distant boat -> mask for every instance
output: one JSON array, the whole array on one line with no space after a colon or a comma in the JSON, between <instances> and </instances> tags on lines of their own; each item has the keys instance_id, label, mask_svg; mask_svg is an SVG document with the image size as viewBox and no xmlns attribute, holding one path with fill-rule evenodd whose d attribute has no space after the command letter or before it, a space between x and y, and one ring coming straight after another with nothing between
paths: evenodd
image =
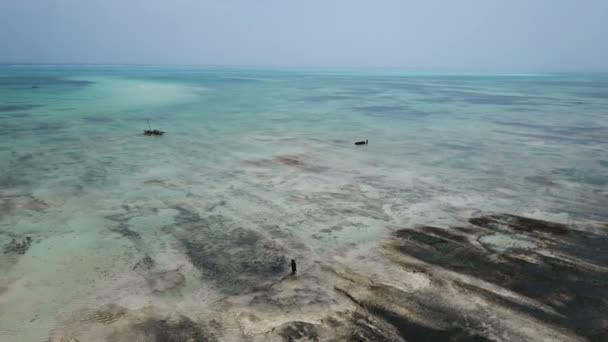
<instances>
[{"instance_id":1,"label":"distant boat","mask_svg":"<svg viewBox=\"0 0 608 342\"><path fill-rule=\"evenodd\" d=\"M144 130L144 135L149 135L147 136L156 135L162 135L166 132L153 129L155 130Z\"/></svg>"},{"instance_id":2,"label":"distant boat","mask_svg":"<svg viewBox=\"0 0 608 342\"><path fill-rule=\"evenodd\" d=\"M367 139L364 141L358 141L353 144L357 145L368 145L368 141Z\"/></svg>"},{"instance_id":3,"label":"distant boat","mask_svg":"<svg viewBox=\"0 0 608 342\"><path fill-rule=\"evenodd\" d=\"M144 130L144 135L151 136L160 136L164 134L165 133L164 131L160 131L156 129L151 129L150 123L149 120L147 120L149 128L150 129Z\"/></svg>"}]
</instances>

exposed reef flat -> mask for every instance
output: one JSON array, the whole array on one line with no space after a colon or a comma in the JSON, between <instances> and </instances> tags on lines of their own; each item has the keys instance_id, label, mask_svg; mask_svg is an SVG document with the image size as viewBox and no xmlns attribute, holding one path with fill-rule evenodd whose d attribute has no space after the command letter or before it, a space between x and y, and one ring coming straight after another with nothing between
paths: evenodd
<instances>
[{"instance_id":1,"label":"exposed reef flat","mask_svg":"<svg viewBox=\"0 0 608 342\"><path fill-rule=\"evenodd\" d=\"M66 321L55 330L50 341L360 341L602 341L608 339L608 233L601 227L572 226L507 214L475 213L466 218L461 226L447 227L418 226L398 228L380 244L356 250L330 260L317 260L296 276L283 277L287 264L280 246L268 246L263 235L235 227L234 222L219 216L203 219L185 208L178 208L177 229L164 228L181 244L188 261L211 279L222 294L215 302L189 306L152 304L142 307L114 304L87 310L76 320ZM185 278L175 270L163 274L152 272L146 276L152 291L183 285ZM489 239L483 237L500 234L499 238ZM146 267L137 270L146 274ZM149 259L142 264L153 264ZM238 244L230 245L237 238Z\"/></svg>"},{"instance_id":2,"label":"exposed reef flat","mask_svg":"<svg viewBox=\"0 0 608 342\"><path fill-rule=\"evenodd\" d=\"M429 75L329 70L255 70L195 67L2 65L0 71L0 184L0 341L144 341L251 341L454 340L547 341L606 340L604 277L608 210L607 147L608 143L608 96L608 76L599 74L547 74L480 77L476 75ZM161 140L140 138L147 118L173 133ZM357 149L352 143L366 138L373 144ZM297 276L290 276L290 259L297 260Z\"/></svg>"}]
</instances>

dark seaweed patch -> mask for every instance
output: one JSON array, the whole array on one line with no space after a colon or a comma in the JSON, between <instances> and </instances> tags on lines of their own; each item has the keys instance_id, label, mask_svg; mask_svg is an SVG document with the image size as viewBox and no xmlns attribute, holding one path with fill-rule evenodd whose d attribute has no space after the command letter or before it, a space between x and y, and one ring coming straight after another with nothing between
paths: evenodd
<instances>
[{"instance_id":1,"label":"dark seaweed patch","mask_svg":"<svg viewBox=\"0 0 608 342\"><path fill-rule=\"evenodd\" d=\"M28 130L35 131L44 131L47 133L55 133L68 127L66 124L57 122L37 122L32 124L27 127Z\"/></svg>"},{"instance_id":2,"label":"dark seaweed patch","mask_svg":"<svg viewBox=\"0 0 608 342\"><path fill-rule=\"evenodd\" d=\"M211 279L216 282L221 290L228 293L240 293L262 287L279 279L286 273L288 264L283 248L276 243L263 237L255 231L236 226L228 217L217 215L202 217L186 209L178 207L179 213L176 218L176 225L166 227L166 231L175 235L180 242L193 265L201 270L203 276Z\"/></svg>"},{"instance_id":3,"label":"dark seaweed patch","mask_svg":"<svg viewBox=\"0 0 608 342\"><path fill-rule=\"evenodd\" d=\"M42 213L50 207L49 203L41 199L37 198L30 194L20 195L6 196L0 197L0 214L10 213L11 211L20 209L23 210L29 210ZM2 180L0 177L0 181Z\"/></svg>"},{"instance_id":4,"label":"dark seaweed patch","mask_svg":"<svg viewBox=\"0 0 608 342\"><path fill-rule=\"evenodd\" d=\"M41 107L43 107L41 105L27 104L24 104L20 105L0 105L0 112L8 112L25 111L36 108Z\"/></svg>"},{"instance_id":5,"label":"dark seaweed patch","mask_svg":"<svg viewBox=\"0 0 608 342\"><path fill-rule=\"evenodd\" d=\"M31 183L25 175L21 173L12 170L2 174L0 174L0 188L8 189L13 188L24 185L27 185ZM7 204L4 200L2 203L3 206Z\"/></svg>"},{"instance_id":6,"label":"dark seaweed patch","mask_svg":"<svg viewBox=\"0 0 608 342\"><path fill-rule=\"evenodd\" d=\"M274 308L270 309L273 310L289 311L296 307L307 305L326 305L327 293L320 288L304 286L298 288L292 293L286 294L280 290L276 291L272 288L255 295L249 303L252 306L258 307L262 310L270 306Z\"/></svg>"},{"instance_id":7,"label":"dark seaweed patch","mask_svg":"<svg viewBox=\"0 0 608 342\"><path fill-rule=\"evenodd\" d=\"M596 162L602 166L607 167L608 167L608 160L600 160Z\"/></svg>"},{"instance_id":8,"label":"dark seaweed patch","mask_svg":"<svg viewBox=\"0 0 608 342\"><path fill-rule=\"evenodd\" d=\"M550 126L534 124L524 122L514 121L502 121L498 120L493 122L499 125L501 125L515 127L530 129L541 130L550 130L551 128Z\"/></svg>"},{"instance_id":9,"label":"dark seaweed patch","mask_svg":"<svg viewBox=\"0 0 608 342\"><path fill-rule=\"evenodd\" d=\"M503 105L515 105L525 103L529 103L529 99L526 97L515 96L497 95L477 95L475 96L466 96L460 99L465 102L473 104Z\"/></svg>"},{"instance_id":10,"label":"dark seaweed patch","mask_svg":"<svg viewBox=\"0 0 608 342\"><path fill-rule=\"evenodd\" d=\"M363 106L353 107L353 109L367 114L374 117L390 118L395 119L402 119L423 118L438 113L436 112L432 112L411 108L413 107L398 105L375 105L371 106Z\"/></svg>"},{"instance_id":11,"label":"dark seaweed patch","mask_svg":"<svg viewBox=\"0 0 608 342\"><path fill-rule=\"evenodd\" d=\"M533 112L534 110L528 107L510 107L506 109L509 110L507 111L520 113L527 112Z\"/></svg>"},{"instance_id":12,"label":"dark seaweed patch","mask_svg":"<svg viewBox=\"0 0 608 342\"><path fill-rule=\"evenodd\" d=\"M92 184L96 183L100 183L104 181L106 179L107 173L105 169L101 167L87 166L84 171L80 178L84 183Z\"/></svg>"},{"instance_id":13,"label":"dark seaweed patch","mask_svg":"<svg viewBox=\"0 0 608 342\"><path fill-rule=\"evenodd\" d=\"M585 126L555 126L538 124L534 124L525 122L515 121L506 121L498 120L493 122L499 125L515 127L522 128L529 130L533 130L552 133L556 134L571 135L581 134L586 135L602 134L606 133L608 129L603 127Z\"/></svg>"},{"instance_id":14,"label":"dark seaweed patch","mask_svg":"<svg viewBox=\"0 0 608 342\"><path fill-rule=\"evenodd\" d=\"M529 182L544 186L554 186L557 184L548 178L543 176L527 176L529 177L525 177L525 180Z\"/></svg>"},{"instance_id":15,"label":"dark seaweed patch","mask_svg":"<svg viewBox=\"0 0 608 342\"><path fill-rule=\"evenodd\" d=\"M460 243L466 243L469 241L467 237L463 235L457 234L453 232L448 229L439 228L430 226L425 226L418 228L425 232L431 233L442 238L454 241Z\"/></svg>"},{"instance_id":16,"label":"dark seaweed patch","mask_svg":"<svg viewBox=\"0 0 608 342\"><path fill-rule=\"evenodd\" d=\"M331 234L333 232L337 232L342 230L344 228L341 226L338 225L327 228L321 229L320 232L328 234Z\"/></svg>"},{"instance_id":17,"label":"dark seaweed patch","mask_svg":"<svg viewBox=\"0 0 608 342\"><path fill-rule=\"evenodd\" d=\"M522 302L518 302L511 297L502 296L494 292L488 290L468 283L456 282L456 285L466 291L472 293L485 299L491 303L496 303L509 308L515 311L524 313L537 318L544 322L549 322L555 324L563 324L565 323L562 317L556 314L544 311L536 306Z\"/></svg>"},{"instance_id":18,"label":"dark seaweed patch","mask_svg":"<svg viewBox=\"0 0 608 342\"><path fill-rule=\"evenodd\" d=\"M493 130L496 132L516 136L541 139L563 143L577 143L581 144L602 143L608 142L608 128L604 127L582 126L557 126L542 125L512 121L494 121L499 125L521 128L524 130L518 131Z\"/></svg>"},{"instance_id":19,"label":"dark seaweed patch","mask_svg":"<svg viewBox=\"0 0 608 342\"><path fill-rule=\"evenodd\" d=\"M122 222L115 226L108 228L112 231L117 233L130 240L134 242L138 242L138 244L141 240L141 235L137 232L131 229L129 225L125 223Z\"/></svg>"},{"instance_id":20,"label":"dark seaweed patch","mask_svg":"<svg viewBox=\"0 0 608 342\"><path fill-rule=\"evenodd\" d=\"M608 266L608 236L572 229L563 224L506 214L490 214L471 218L470 223L485 229L499 230L505 233L525 234L539 245L546 245L556 256L539 253L534 249L526 250L515 250L497 254L471 244L465 240L452 236L452 232L444 231L428 227L417 229L404 229L396 232L397 242L391 246L397 252L413 256L427 263L484 280L518 293L552 307L559 315L552 315L521 303L517 303L507 298L495 298L500 295L474 289L472 292L531 315L543 321L550 321L573 330L582 335L586 335L602 326L602 319L608 311L607 292L605 286L608 282L608 273L586 265ZM468 234L483 234L483 230L476 231L472 228L464 232Z\"/></svg>"},{"instance_id":21,"label":"dark seaweed patch","mask_svg":"<svg viewBox=\"0 0 608 342\"><path fill-rule=\"evenodd\" d=\"M129 222L133 215L133 214L128 212L127 209L127 213L123 213L108 215L105 216L105 218L114 222L107 228L113 232L119 234L123 237L131 241L137 249L142 250L144 241L139 233L131 228ZM154 262L148 255L138 262L133 268L146 268L154 264Z\"/></svg>"},{"instance_id":22,"label":"dark seaweed patch","mask_svg":"<svg viewBox=\"0 0 608 342\"><path fill-rule=\"evenodd\" d=\"M7 135L14 136L18 136L22 134L54 134L59 133L63 130L68 127L66 124L58 122L42 121L37 121L35 122L28 122L17 124L9 124L0 126L0 133Z\"/></svg>"},{"instance_id":23,"label":"dark seaweed patch","mask_svg":"<svg viewBox=\"0 0 608 342\"><path fill-rule=\"evenodd\" d=\"M435 147L443 148L451 150L460 151L470 152L474 150L479 150L479 146L464 145L449 143L443 143L437 142L432 145Z\"/></svg>"},{"instance_id":24,"label":"dark seaweed patch","mask_svg":"<svg viewBox=\"0 0 608 342\"><path fill-rule=\"evenodd\" d=\"M352 88L346 90L342 92L343 94L360 96L363 95L369 95L381 93L382 91L378 89L372 88Z\"/></svg>"},{"instance_id":25,"label":"dark seaweed patch","mask_svg":"<svg viewBox=\"0 0 608 342\"><path fill-rule=\"evenodd\" d=\"M155 261L148 255L144 257L135 264L132 268L134 270L139 270L137 269L144 270L151 270L155 265Z\"/></svg>"},{"instance_id":26,"label":"dark seaweed patch","mask_svg":"<svg viewBox=\"0 0 608 342\"><path fill-rule=\"evenodd\" d=\"M365 82L359 82L362 83L367 84L374 88L378 87L387 89L396 90L403 90L413 94L426 95L434 93L432 88L422 84L390 81L385 79L386 80L373 80Z\"/></svg>"},{"instance_id":27,"label":"dark seaweed patch","mask_svg":"<svg viewBox=\"0 0 608 342\"><path fill-rule=\"evenodd\" d=\"M493 132L514 136L519 137L540 139L541 140L552 141L558 143L583 144L583 145L596 143L604 141L606 139L604 137L590 136L587 137L583 136L566 136L553 134L533 133L515 132L511 131L497 130L493 130Z\"/></svg>"},{"instance_id":28,"label":"dark seaweed patch","mask_svg":"<svg viewBox=\"0 0 608 342\"><path fill-rule=\"evenodd\" d=\"M20 242L19 243L16 239L12 239L4 248L4 252L5 254L10 253L14 253L19 254L21 255L26 253L30 246L33 240L32 241L31 237L27 237Z\"/></svg>"},{"instance_id":29,"label":"dark seaweed patch","mask_svg":"<svg viewBox=\"0 0 608 342\"><path fill-rule=\"evenodd\" d=\"M481 332L487 331L487 323L473 321L454 309L444 305L441 299L429 298L423 293L414 293L404 292L397 288L372 281L368 282L351 279L347 275L348 286L351 290L335 287L337 291L345 296L362 309L355 312L350 316L351 335L349 340L370 342L375 341L489 341ZM353 288L353 282L357 284ZM410 314L416 315L410 318Z\"/></svg>"},{"instance_id":30,"label":"dark seaweed patch","mask_svg":"<svg viewBox=\"0 0 608 342\"><path fill-rule=\"evenodd\" d=\"M416 323L384 307L376 305L367 305L366 308L374 315L381 318L393 326L399 331L400 335L408 341L427 341L431 342L456 341L481 342L492 341L485 337L473 334L465 329L457 327L447 330L439 330Z\"/></svg>"},{"instance_id":31,"label":"dark seaweed patch","mask_svg":"<svg viewBox=\"0 0 608 342\"><path fill-rule=\"evenodd\" d=\"M5 86L20 86L30 88L33 86L53 86L76 87L85 87L93 84L96 82L84 80L72 80L59 77L55 77L51 76L47 77L38 76L30 77L22 76L24 77L0 77L0 85Z\"/></svg>"},{"instance_id":32,"label":"dark seaweed patch","mask_svg":"<svg viewBox=\"0 0 608 342\"><path fill-rule=\"evenodd\" d=\"M506 225L512 230L531 233L534 232L542 232L560 235L568 234L570 230L566 225L558 223L524 217L520 216L504 214L495 214L472 218L469 220L472 224L492 229L500 229L500 225Z\"/></svg>"},{"instance_id":33,"label":"dark seaweed patch","mask_svg":"<svg viewBox=\"0 0 608 342\"><path fill-rule=\"evenodd\" d=\"M270 233L270 235L274 238L285 238L290 236L291 235L289 232L282 228L278 225L263 225L260 227Z\"/></svg>"},{"instance_id":34,"label":"dark seaweed patch","mask_svg":"<svg viewBox=\"0 0 608 342\"><path fill-rule=\"evenodd\" d=\"M472 92L452 90L445 90L440 93L449 96L456 101L467 102L465 103L484 105L496 105L509 106L526 104L530 105L536 103L543 98L528 96L500 95L501 94L485 94Z\"/></svg>"},{"instance_id":35,"label":"dark seaweed patch","mask_svg":"<svg viewBox=\"0 0 608 342\"><path fill-rule=\"evenodd\" d=\"M305 155L280 155L274 157L271 159L264 159L249 161L248 163L258 166L264 167L266 166L273 165L288 166L292 167L297 168L303 171L314 172L322 172L327 171L328 168L326 167L311 164L310 159Z\"/></svg>"},{"instance_id":36,"label":"dark seaweed patch","mask_svg":"<svg viewBox=\"0 0 608 342\"><path fill-rule=\"evenodd\" d=\"M208 242L198 241L185 238L180 240L185 249L187 255L193 264L203 272L203 276L209 277L218 283L222 291L233 294L255 289L267 283L272 282L285 273L287 269L287 259L283 256L284 252L275 244L265 241L259 244L251 245L233 245L231 241L219 242L214 239ZM225 234L226 239L230 239L230 233Z\"/></svg>"},{"instance_id":37,"label":"dark seaweed patch","mask_svg":"<svg viewBox=\"0 0 608 342\"><path fill-rule=\"evenodd\" d=\"M82 119L83 121L93 123L105 123L111 122L115 121L111 118L104 116L87 116Z\"/></svg>"},{"instance_id":38,"label":"dark seaweed patch","mask_svg":"<svg viewBox=\"0 0 608 342\"><path fill-rule=\"evenodd\" d=\"M455 100L450 97L446 96L434 96L432 97L425 97L417 98L416 101L426 103L431 103L435 104L439 103L443 104L447 103L451 103L455 101Z\"/></svg>"},{"instance_id":39,"label":"dark seaweed patch","mask_svg":"<svg viewBox=\"0 0 608 342\"><path fill-rule=\"evenodd\" d=\"M358 312L354 312L351 318L352 330L348 337L348 341L360 342L389 341L400 341L401 339L397 338L391 332L384 328L382 320L372 315L365 314Z\"/></svg>"},{"instance_id":40,"label":"dark seaweed patch","mask_svg":"<svg viewBox=\"0 0 608 342\"><path fill-rule=\"evenodd\" d=\"M355 111L356 110L367 112L388 112L403 111L407 108L406 106L394 105L369 105L371 106L366 106L354 107Z\"/></svg>"},{"instance_id":41,"label":"dark seaweed patch","mask_svg":"<svg viewBox=\"0 0 608 342\"><path fill-rule=\"evenodd\" d=\"M283 156L278 156L274 158L274 161L279 164L283 165L292 166L300 166L304 165L304 157L299 155L281 155Z\"/></svg>"},{"instance_id":42,"label":"dark seaweed patch","mask_svg":"<svg viewBox=\"0 0 608 342\"><path fill-rule=\"evenodd\" d=\"M316 328L314 324L306 322L295 321L281 327L278 331L278 335L282 337L282 340L287 342L300 341L319 341L319 335Z\"/></svg>"},{"instance_id":43,"label":"dark seaweed patch","mask_svg":"<svg viewBox=\"0 0 608 342\"><path fill-rule=\"evenodd\" d=\"M348 100L353 99L353 97L342 95L313 95L315 96L310 96L302 98L301 100L311 102L326 102L331 101Z\"/></svg>"},{"instance_id":44,"label":"dark seaweed patch","mask_svg":"<svg viewBox=\"0 0 608 342\"><path fill-rule=\"evenodd\" d=\"M28 112L5 112L7 113L2 113L2 118L21 119L33 116Z\"/></svg>"},{"instance_id":45,"label":"dark seaweed patch","mask_svg":"<svg viewBox=\"0 0 608 342\"><path fill-rule=\"evenodd\" d=\"M117 331L111 335L109 341L125 342L134 340L134 335L141 338L136 340L160 342L209 342L218 341L212 329L208 329L202 324L196 322L185 316L180 316L176 319L169 320L165 319L150 318L140 323L133 324L127 331Z\"/></svg>"},{"instance_id":46,"label":"dark seaweed patch","mask_svg":"<svg viewBox=\"0 0 608 342\"><path fill-rule=\"evenodd\" d=\"M592 92L580 92L574 93L577 95L585 97L603 99L608 99L608 91L596 91Z\"/></svg>"},{"instance_id":47,"label":"dark seaweed patch","mask_svg":"<svg viewBox=\"0 0 608 342\"><path fill-rule=\"evenodd\" d=\"M126 308L113 304L109 304L102 307L91 312L84 312L80 314L80 320L84 322L97 323L107 324L111 324L124 316L127 312Z\"/></svg>"},{"instance_id":48,"label":"dark seaweed patch","mask_svg":"<svg viewBox=\"0 0 608 342\"><path fill-rule=\"evenodd\" d=\"M171 271L167 271L151 273L147 278L148 284L153 292L163 292L176 289L180 287L185 283L186 279L182 273L177 270L173 270Z\"/></svg>"},{"instance_id":49,"label":"dark seaweed patch","mask_svg":"<svg viewBox=\"0 0 608 342\"><path fill-rule=\"evenodd\" d=\"M557 168L553 170L553 173L570 181L575 182L587 184L595 186L603 186L608 184L608 176L603 175L590 172L583 171L579 169L569 168Z\"/></svg>"},{"instance_id":50,"label":"dark seaweed patch","mask_svg":"<svg viewBox=\"0 0 608 342\"><path fill-rule=\"evenodd\" d=\"M240 77L219 77L215 79L214 80L214 84L215 82L222 83L230 83L228 84L234 83L238 84L243 83L258 83L265 80L262 78L258 79L254 78Z\"/></svg>"}]
</instances>

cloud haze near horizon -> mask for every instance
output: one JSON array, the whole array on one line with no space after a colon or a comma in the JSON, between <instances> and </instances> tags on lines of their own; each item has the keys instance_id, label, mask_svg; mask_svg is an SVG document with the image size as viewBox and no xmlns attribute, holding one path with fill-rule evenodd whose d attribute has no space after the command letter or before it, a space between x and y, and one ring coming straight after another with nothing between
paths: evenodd
<instances>
[{"instance_id":1,"label":"cloud haze near horizon","mask_svg":"<svg viewBox=\"0 0 608 342\"><path fill-rule=\"evenodd\" d=\"M17 63L184 64L357 67L383 67L427 71L608 71L608 0L503 0L418 1L404 0L304 0L220 0L216 1L198 0L0 0L0 62Z\"/></svg>"}]
</instances>

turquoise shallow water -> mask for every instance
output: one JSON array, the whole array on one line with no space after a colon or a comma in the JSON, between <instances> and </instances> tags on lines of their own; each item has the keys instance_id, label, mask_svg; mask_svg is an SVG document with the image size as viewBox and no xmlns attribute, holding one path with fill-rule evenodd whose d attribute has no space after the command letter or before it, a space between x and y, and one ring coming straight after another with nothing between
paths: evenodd
<instances>
[{"instance_id":1,"label":"turquoise shallow water","mask_svg":"<svg viewBox=\"0 0 608 342\"><path fill-rule=\"evenodd\" d=\"M153 260L155 270L180 269L187 281L180 293L162 294L176 301L193 295L198 299L240 293L259 284L255 275L283 270L283 259L294 255L309 261L333 256L384 237L394 228L415 224L456 224L462 211L491 210L569 222L608 221L608 74L452 75L424 75L384 71L255 69L142 66L0 66L0 246L31 237L33 241L27 252L0 254L0 335L25 340L45 339L54 326L81 306L120 299L133 305L155 301L155 285L131 279L140 260ZM142 136L148 118L154 127L168 132L162 138ZM239 258L273 260L268 268L238 264ZM369 138L369 146L355 147L352 142Z\"/></svg>"}]
</instances>

